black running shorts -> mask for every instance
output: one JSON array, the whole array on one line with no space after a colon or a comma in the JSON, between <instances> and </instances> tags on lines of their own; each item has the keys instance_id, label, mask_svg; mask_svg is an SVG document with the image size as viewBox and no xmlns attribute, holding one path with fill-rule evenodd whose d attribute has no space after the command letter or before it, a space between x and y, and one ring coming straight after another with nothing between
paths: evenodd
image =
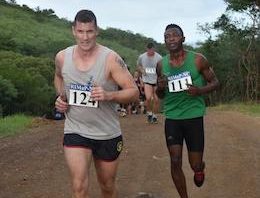
<instances>
[{"instance_id":1,"label":"black running shorts","mask_svg":"<svg viewBox=\"0 0 260 198\"><path fill-rule=\"evenodd\" d=\"M188 151L201 152L203 152L204 148L204 130L203 117L198 117L198 118L179 120L166 119L165 122L165 134L166 142L168 147L172 145L183 145L183 141L185 140L187 147Z\"/></svg>"},{"instance_id":2,"label":"black running shorts","mask_svg":"<svg viewBox=\"0 0 260 198\"><path fill-rule=\"evenodd\" d=\"M68 147L80 147L87 148L92 150L93 156L95 159L99 159L103 160L110 161L116 160L119 156L121 152L123 147L123 143L122 136L119 136L115 138L107 140L95 140L80 136L81 135L75 134L64 134L63 146Z\"/></svg>"}]
</instances>

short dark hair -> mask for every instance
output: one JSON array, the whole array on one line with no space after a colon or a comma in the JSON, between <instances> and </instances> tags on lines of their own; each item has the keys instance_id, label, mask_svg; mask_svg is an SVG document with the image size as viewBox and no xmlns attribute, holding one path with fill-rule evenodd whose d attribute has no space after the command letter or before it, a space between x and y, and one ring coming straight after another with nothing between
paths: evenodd
<instances>
[{"instance_id":1,"label":"short dark hair","mask_svg":"<svg viewBox=\"0 0 260 198\"><path fill-rule=\"evenodd\" d=\"M95 14L90 10L82 10L78 11L76 15L74 20L73 25L74 27L76 24L76 22L88 23L89 22L94 22L94 23L97 28L97 20Z\"/></svg>"},{"instance_id":2,"label":"short dark hair","mask_svg":"<svg viewBox=\"0 0 260 198\"><path fill-rule=\"evenodd\" d=\"M151 42L147 44L147 48L149 49L154 48L154 43Z\"/></svg>"},{"instance_id":3,"label":"short dark hair","mask_svg":"<svg viewBox=\"0 0 260 198\"><path fill-rule=\"evenodd\" d=\"M178 25L176 24L168 24L165 29L165 31L171 28L176 28L180 30L183 37L184 35L182 28Z\"/></svg>"}]
</instances>

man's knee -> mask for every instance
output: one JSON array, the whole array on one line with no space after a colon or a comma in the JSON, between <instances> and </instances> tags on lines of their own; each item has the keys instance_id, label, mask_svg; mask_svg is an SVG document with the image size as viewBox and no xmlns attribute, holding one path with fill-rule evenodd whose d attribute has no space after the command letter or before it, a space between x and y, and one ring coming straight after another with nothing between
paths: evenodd
<instances>
[{"instance_id":1,"label":"man's knee","mask_svg":"<svg viewBox=\"0 0 260 198\"><path fill-rule=\"evenodd\" d=\"M178 156L174 156L172 157L171 158L171 165L174 170L176 170L181 169L182 165L182 158Z\"/></svg>"},{"instance_id":2,"label":"man's knee","mask_svg":"<svg viewBox=\"0 0 260 198\"><path fill-rule=\"evenodd\" d=\"M152 96L146 96L146 100L147 102L151 102L152 100Z\"/></svg>"},{"instance_id":3,"label":"man's knee","mask_svg":"<svg viewBox=\"0 0 260 198\"><path fill-rule=\"evenodd\" d=\"M73 186L72 184L74 194L81 195L87 194L88 188L88 187L87 183L81 180L74 180L73 182Z\"/></svg>"},{"instance_id":4,"label":"man's knee","mask_svg":"<svg viewBox=\"0 0 260 198\"><path fill-rule=\"evenodd\" d=\"M102 181L98 182L100 183L100 187L103 192L108 193L113 193L115 190L115 181L111 179L112 180Z\"/></svg>"}]
</instances>

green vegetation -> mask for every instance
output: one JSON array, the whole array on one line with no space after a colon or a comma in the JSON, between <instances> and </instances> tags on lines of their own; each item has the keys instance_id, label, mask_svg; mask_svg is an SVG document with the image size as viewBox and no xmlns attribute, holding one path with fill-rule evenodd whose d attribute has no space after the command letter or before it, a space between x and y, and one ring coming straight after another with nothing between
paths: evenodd
<instances>
[{"instance_id":1,"label":"green vegetation","mask_svg":"<svg viewBox=\"0 0 260 198\"><path fill-rule=\"evenodd\" d=\"M221 103L232 102L259 102L260 94L260 48L260 9L259 1L249 0L224 0L228 6L226 11L220 16L216 22L209 24L208 23L201 27L201 30L208 35L208 40L201 44L200 50L209 60L212 64L217 75L221 83L221 88L214 99L215 100ZM217 38L212 39L211 31L219 32Z\"/></svg>"},{"instance_id":2,"label":"green vegetation","mask_svg":"<svg viewBox=\"0 0 260 198\"><path fill-rule=\"evenodd\" d=\"M60 50L68 46L73 45L74 41L71 31L71 22L65 19L61 19L57 17L52 9L39 10L39 8L31 9L25 5L19 6L13 1L0 0L0 117L3 117L19 113L34 116L45 116L49 117L52 115L55 95L55 91L53 86L54 66L54 58L56 53ZM221 88L216 92L209 95L209 105L230 102L250 102L259 103L260 93L260 69L259 65L260 43L259 30L260 18L259 5L257 1L247 0L223 0L227 3L228 9L215 23L200 25L202 33L208 34L208 39L204 43L200 43L198 48L194 49L189 46L184 46L189 49L202 52L212 64L221 84ZM115 50L121 56L125 58L126 63L129 67L132 73L135 69L137 56L145 51L145 47L148 42L154 42L159 52L163 55L167 53L164 45L139 34L134 34L130 31L123 31L119 29L109 28L105 30L100 28L100 34L98 38L98 42ZM231 17L235 14L243 13L249 16L248 20L241 19L236 21ZM218 31L219 35L212 40L211 31Z\"/></svg>"},{"instance_id":3,"label":"green vegetation","mask_svg":"<svg viewBox=\"0 0 260 198\"><path fill-rule=\"evenodd\" d=\"M229 104L224 104L218 105L214 107L211 107L212 109L224 111L235 111L247 114L258 117L260 117L260 106L259 104L249 103L250 104L242 103L233 103Z\"/></svg>"},{"instance_id":4,"label":"green vegetation","mask_svg":"<svg viewBox=\"0 0 260 198\"><path fill-rule=\"evenodd\" d=\"M0 121L0 138L17 134L19 132L21 132L25 130L32 122L32 117L23 115L24 114L16 114L18 115L8 116L4 117L6 118L1 118Z\"/></svg>"},{"instance_id":5,"label":"green vegetation","mask_svg":"<svg viewBox=\"0 0 260 198\"><path fill-rule=\"evenodd\" d=\"M52 116L53 103L55 96L55 92L53 84L54 68L54 58L56 53L60 50L66 47L74 44L74 39L71 32L71 22L57 17L52 9L46 10L32 9L24 5L22 6L16 5L14 1L8 1L0 0L0 93L0 117L14 114L18 112L22 112L27 115L40 116L46 115L48 117ZM129 67L131 72L135 71L136 62L138 55L143 52L148 41L155 41L140 35L116 29L110 29L104 30L100 29L100 35L97 41L115 50L121 56L125 58L126 63ZM162 44L156 43L159 48L163 49Z\"/></svg>"}]
</instances>

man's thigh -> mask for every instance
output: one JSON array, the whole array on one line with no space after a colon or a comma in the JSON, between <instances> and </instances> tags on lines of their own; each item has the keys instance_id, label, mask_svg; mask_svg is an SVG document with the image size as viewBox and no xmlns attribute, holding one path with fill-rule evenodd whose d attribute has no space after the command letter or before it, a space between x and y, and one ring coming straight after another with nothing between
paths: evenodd
<instances>
[{"instance_id":1,"label":"man's thigh","mask_svg":"<svg viewBox=\"0 0 260 198\"><path fill-rule=\"evenodd\" d=\"M94 158L95 168L96 168L96 172L98 179L101 183L115 183L116 176L119 162L120 157L112 161L108 161L97 159Z\"/></svg>"},{"instance_id":2,"label":"man's thigh","mask_svg":"<svg viewBox=\"0 0 260 198\"><path fill-rule=\"evenodd\" d=\"M185 125L183 126L185 129L184 138L189 152L197 152L202 153L204 150L204 128L203 117L199 117L197 118L186 120Z\"/></svg>"},{"instance_id":3,"label":"man's thigh","mask_svg":"<svg viewBox=\"0 0 260 198\"><path fill-rule=\"evenodd\" d=\"M64 146L64 153L66 161L72 177L73 179L77 178L79 180L85 180L88 176L88 172L91 164L92 158L92 150L87 148L81 147L70 147Z\"/></svg>"},{"instance_id":4,"label":"man's thigh","mask_svg":"<svg viewBox=\"0 0 260 198\"><path fill-rule=\"evenodd\" d=\"M149 84L145 83L144 86L144 90L146 99L150 100L152 98L153 94L153 86Z\"/></svg>"}]
</instances>

